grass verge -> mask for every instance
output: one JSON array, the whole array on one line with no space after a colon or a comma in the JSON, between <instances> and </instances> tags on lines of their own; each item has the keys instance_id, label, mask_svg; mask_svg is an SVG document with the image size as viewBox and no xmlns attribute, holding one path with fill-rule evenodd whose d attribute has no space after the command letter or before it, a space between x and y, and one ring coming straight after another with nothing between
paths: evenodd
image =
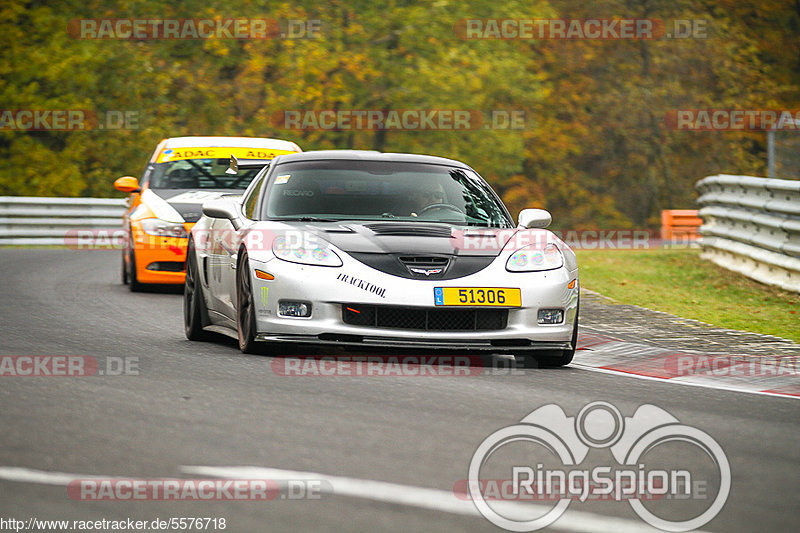
<instances>
[{"instance_id":1,"label":"grass verge","mask_svg":"<svg viewBox=\"0 0 800 533\"><path fill-rule=\"evenodd\" d=\"M727 328L774 335L800 342L800 295L760 284L741 275L724 269L701 259L697 249L650 250L577 250L582 286L624 303L637 305Z\"/></svg>"}]
</instances>

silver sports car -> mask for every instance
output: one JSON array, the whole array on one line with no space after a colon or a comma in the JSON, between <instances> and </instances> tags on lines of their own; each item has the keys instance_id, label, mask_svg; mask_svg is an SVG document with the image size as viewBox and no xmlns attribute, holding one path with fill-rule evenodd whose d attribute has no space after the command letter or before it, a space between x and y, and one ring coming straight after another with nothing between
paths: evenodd
<instances>
[{"instance_id":1,"label":"silver sports car","mask_svg":"<svg viewBox=\"0 0 800 533\"><path fill-rule=\"evenodd\" d=\"M528 364L562 366L572 361L577 337L579 298L578 270L574 251L546 228L551 220L549 212L538 209L523 209L516 225L497 195L474 169L458 161L430 156L342 150L280 155L258 173L244 194L205 202L202 217L192 229L188 247L184 301L186 337L204 341L212 331L238 338L241 351L277 353L281 343L295 343L515 354Z\"/></svg>"}]
</instances>

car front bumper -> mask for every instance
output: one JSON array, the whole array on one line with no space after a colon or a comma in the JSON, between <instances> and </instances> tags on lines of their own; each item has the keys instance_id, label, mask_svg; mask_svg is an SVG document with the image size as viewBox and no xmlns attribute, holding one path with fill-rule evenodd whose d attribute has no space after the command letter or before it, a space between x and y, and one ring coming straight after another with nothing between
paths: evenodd
<instances>
[{"instance_id":1,"label":"car front bumper","mask_svg":"<svg viewBox=\"0 0 800 533\"><path fill-rule=\"evenodd\" d=\"M143 232L138 224L133 224L132 229L132 236L133 250L136 261L137 282L151 284L183 284L185 280L185 267L188 238L157 236L147 234ZM184 225L188 234L194 224L186 223Z\"/></svg>"},{"instance_id":2,"label":"car front bumper","mask_svg":"<svg viewBox=\"0 0 800 533\"><path fill-rule=\"evenodd\" d=\"M505 258L499 258L482 271L462 278L447 280L405 279L380 272L344 255L342 266L334 268L290 263L272 257L264 261L251 256L250 262L258 341L371 346L378 347L508 351L533 350L564 350L570 348L578 303L577 269L571 272L565 267L548 271L519 273L505 271ZM391 306L412 309L443 309L433 304L435 287L492 287L519 288L521 292L521 307L499 307L508 310L506 328L486 330L433 330L362 326L345 323L344 308L349 305ZM311 316L306 318L280 316L278 306L281 301L301 302L311 305ZM543 308L564 310L564 321L559 324L537 324L538 311ZM260 279L254 275L254 268L275 276L273 280ZM446 309L477 309L473 306L447 306ZM498 309L483 306L479 309ZM567 288L574 279L573 288Z\"/></svg>"}]
</instances>

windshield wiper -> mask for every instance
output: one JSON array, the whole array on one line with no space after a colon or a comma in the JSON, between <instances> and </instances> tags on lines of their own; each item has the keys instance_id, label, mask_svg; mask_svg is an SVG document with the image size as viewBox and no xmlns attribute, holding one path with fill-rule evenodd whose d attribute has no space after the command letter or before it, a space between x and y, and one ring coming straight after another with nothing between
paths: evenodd
<instances>
[{"instance_id":1,"label":"windshield wiper","mask_svg":"<svg viewBox=\"0 0 800 533\"><path fill-rule=\"evenodd\" d=\"M493 227L487 222L472 222L469 221L465 222L466 227L467 226L484 227Z\"/></svg>"},{"instance_id":2,"label":"windshield wiper","mask_svg":"<svg viewBox=\"0 0 800 533\"><path fill-rule=\"evenodd\" d=\"M466 226L487 227L491 227L489 222L477 221L472 221L449 219L441 219L443 220L429 221L425 222L439 222L453 225Z\"/></svg>"},{"instance_id":3,"label":"windshield wiper","mask_svg":"<svg viewBox=\"0 0 800 533\"><path fill-rule=\"evenodd\" d=\"M299 216L297 217L283 217L275 219L281 221L292 221L315 222L338 222L341 220L337 219L327 218L311 216Z\"/></svg>"}]
</instances>

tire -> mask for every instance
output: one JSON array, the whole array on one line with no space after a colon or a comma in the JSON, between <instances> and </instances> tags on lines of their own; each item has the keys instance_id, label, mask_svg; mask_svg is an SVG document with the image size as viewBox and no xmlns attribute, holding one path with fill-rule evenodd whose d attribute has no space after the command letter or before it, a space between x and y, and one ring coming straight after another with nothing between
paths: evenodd
<instances>
[{"instance_id":1,"label":"tire","mask_svg":"<svg viewBox=\"0 0 800 533\"><path fill-rule=\"evenodd\" d=\"M124 251L121 255L121 280L123 285L128 285L130 280L129 281L129 276L128 267L125 260L126 255Z\"/></svg>"},{"instance_id":2,"label":"tire","mask_svg":"<svg viewBox=\"0 0 800 533\"><path fill-rule=\"evenodd\" d=\"M129 254L129 262L128 260L129 272L128 276L129 278L129 288L131 292L140 292L144 290L144 284L140 283L138 280L136 272L136 265L135 254L132 248Z\"/></svg>"},{"instance_id":3,"label":"tire","mask_svg":"<svg viewBox=\"0 0 800 533\"><path fill-rule=\"evenodd\" d=\"M261 352L255 340L256 326L252 288L252 284L250 276L248 255L246 251L243 247L239 253L236 276L237 306L237 326L239 345L240 350L244 353L249 354L255 354Z\"/></svg>"},{"instance_id":4,"label":"tire","mask_svg":"<svg viewBox=\"0 0 800 533\"><path fill-rule=\"evenodd\" d=\"M554 352L546 352L537 357L531 352L524 355L524 368L550 368L561 367L569 364L573 360L577 345L579 317L579 310L580 306L578 302L571 341L571 349Z\"/></svg>"},{"instance_id":5,"label":"tire","mask_svg":"<svg viewBox=\"0 0 800 533\"><path fill-rule=\"evenodd\" d=\"M211 334L202 328L210 323L208 312L203 296L193 241L190 240L187 248L186 271L183 306L184 312L184 326L186 338L192 341L205 341L210 339Z\"/></svg>"},{"instance_id":6,"label":"tire","mask_svg":"<svg viewBox=\"0 0 800 533\"><path fill-rule=\"evenodd\" d=\"M576 316L574 321L572 338L571 339L571 349L561 351L561 352L550 357L544 357L539 362L540 366L545 367L561 367L570 363L573 359L576 350L578 334L579 312L579 303L576 312Z\"/></svg>"}]
</instances>

